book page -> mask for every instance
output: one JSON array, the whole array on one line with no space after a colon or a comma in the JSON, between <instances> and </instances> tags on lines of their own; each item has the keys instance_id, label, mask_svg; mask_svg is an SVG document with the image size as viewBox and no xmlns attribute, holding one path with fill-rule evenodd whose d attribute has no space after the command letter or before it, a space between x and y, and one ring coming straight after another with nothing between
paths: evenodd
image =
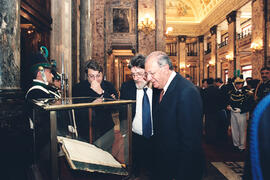
<instances>
[{"instance_id":1,"label":"book page","mask_svg":"<svg viewBox=\"0 0 270 180\"><path fill-rule=\"evenodd\" d=\"M76 140L58 136L58 141L62 143L62 145L66 150L71 160L87 163L95 164L99 165L108 166L119 168L121 168L121 164L116 160L114 158L111 154L99 148L94 145L84 142Z\"/></svg>"}]
</instances>

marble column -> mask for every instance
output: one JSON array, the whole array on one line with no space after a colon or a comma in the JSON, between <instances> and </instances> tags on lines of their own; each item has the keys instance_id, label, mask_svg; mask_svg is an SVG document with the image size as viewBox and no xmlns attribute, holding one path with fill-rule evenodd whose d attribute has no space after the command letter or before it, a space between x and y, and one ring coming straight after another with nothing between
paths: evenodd
<instances>
[{"instance_id":1,"label":"marble column","mask_svg":"<svg viewBox=\"0 0 270 180\"><path fill-rule=\"evenodd\" d=\"M232 78L234 75L234 71L237 69L236 64L237 64L236 59L236 17L237 11L233 11L226 16L226 17L228 24L228 54L232 55L233 56L233 60L229 61L228 66L229 64L228 71L228 76Z\"/></svg>"},{"instance_id":2,"label":"marble column","mask_svg":"<svg viewBox=\"0 0 270 180\"><path fill-rule=\"evenodd\" d=\"M211 74L212 74L211 78L216 78L217 76L217 25L214 25L214 26L210 28L211 38L211 61L210 59L211 63L209 64L213 66L212 69L213 70Z\"/></svg>"},{"instance_id":3,"label":"marble column","mask_svg":"<svg viewBox=\"0 0 270 180\"><path fill-rule=\"evenodd\" d=\"M20 89L20 1L16 0L1 0L0 3L0 89L4 89L8 90L13 89Z\"/></svg>"},{"instance_id":4,"label":"marble column","mask_svg":"<svg viewBox=\"0 0 270 180\"><path fill-rule=\"evenodd\" d=\"M270 20L267 20L266 24L267 28L266 39L267 44L266 42L267 54L267 60L266 64L269 68L270 66ZM265 0L267 3L267 17L270 17L270 2L269 0Z\"/></svg>"},{"instance_id":5,"label":"marble column","mask_svg":"<svg viewBox=\"0 0 270 180\"><path fill-rule=\"evenodd\" d=\"M185 77L186 71L187 71L186 64L186 36L178 36L179 48L179 60L180 68L184 69L180 71L180 74Z\"/></svg>"},{"instance_id":6,"label":"marble column","mask_svg":"<svg viewBox=\"0 0 270 180\"><path fill-rule=\"evenodd\" d=\"M72 84L79 82L80 74L80 61L79 56L80 46L80 32L79 34L80 26L80 15L79 0L73 0L71 1L72 3Z\"/></svg>"},{"instance_id":7,"label":"marble column","mask_svg":"<svg viewBox=\"0 0 270 180\"><path fill-rule=\"evenodd\" d=\"M51 59L55 59L57 62L57 67L59 72L65 74L65 78L69 79L68 80L67 86L68 90L67 94L65 95L70 97L72 93L72 58L72 15L72 2L69 0L57 1L59 0L52 0L51 3L51 14L53 21L52 25L50 51L51 55Z\"/></svg>"},{"instance_id":8,"label":"marble column","mask_svg":"<svg viewBox=\"0 0 270 180\"><path fill-rule=\"evenodd\" d=\"M156 45L156 50L160 51L164 51L165 53L166 44L165 39L166 15L165 16L166 9L166 1L164 0L155 0L155 6L156 24L156 35L155 39Z\"/></svg>"},{"instance_id":9,"label":"marble column","mask_svg":"<svg viewBox=\"0 0 270 180\"><path fill-rule=\"evenodd\" d=\"M91 4L90 0L81 0L80 3L80 80L86 79L85 78L85 74L84 69L86 61L90 59L91 57L92 50L91 46L92 38L92 33L91 16L91 12L90 14L91 8ZM102 38L98 40L98 36L96 40L95 38L95 42L101 41L102 42L102 46L99 47L95 47L96 50L101 49L99 50L104 51L104 41L101 40L104 38ZM100 32L102 32L101 34L103 37L103 31ZM96 19L93 21L96 23ZM95 27L97 27L97 26L95 23ZM97 51L96 54L99 54ZM104 18L104 16L101 17ZM104 12L104 7L103 10Z\"/></svg>"},{"instance_id":10,"label":"marble column","mask_svg":"<svg viewBox=\"0 0 270 180\"><path fill-rule=\"evenodd\" d=\"M260 79L260 70L264 65L264 49L263 51L264 37L265 24L264 17L264 5L263 7L264 1L262 0L257 0L252 2L252 38L251 43L256 44L259 46L259 49L255 50L256 49L253 49L251 57L252 63L252 77Z\"/></svg>"},{"instance_id":11,"label":"marble column","mask_svg":"<svg viewBox=\"0 0 270 180\"><path fill-rule=\"evenodd\" d=\"M204 71L207 70L203 67L205 66L204 63L204 37L203 35L198 37L199 45L199 53L198 51L199 55L199 77L198 82L199 80L199 84L201 87L201 82L203 78L204 80Z\"/></svg>"}]
</instances>

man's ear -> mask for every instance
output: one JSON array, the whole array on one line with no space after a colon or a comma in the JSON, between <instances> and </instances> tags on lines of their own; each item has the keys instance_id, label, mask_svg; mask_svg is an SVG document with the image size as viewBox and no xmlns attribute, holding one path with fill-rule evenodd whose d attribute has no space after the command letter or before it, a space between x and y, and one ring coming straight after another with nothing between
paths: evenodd
<instances>
[{"instance_id":1,"label":"man's ear","mask_svg":"<svg viewBox=\"0 0 270 180\"><path fill-rule=\"evenodd\" d=\"M164 65L160 68L164 68L162 69L168 71L169 69L169 65L167 64Z\"/></svg>"}]
</instances>

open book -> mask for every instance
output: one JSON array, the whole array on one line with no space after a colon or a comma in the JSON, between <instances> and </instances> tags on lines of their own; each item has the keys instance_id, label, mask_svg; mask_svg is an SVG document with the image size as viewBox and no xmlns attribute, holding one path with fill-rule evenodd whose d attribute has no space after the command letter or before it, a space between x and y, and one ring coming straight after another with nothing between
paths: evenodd
<instances>
[{"instance_id":1,"label":"open book","mask_svg":"<svg viewBox=\"0 0 270 180\"><path fill-rule=\"evenodd\" d=\"M109 153L91 144L77 140L67 138L58 136L58 140L62 145L62 149L72 169L77 170L82 170L91 172L95 172L108 173L120 175L128 175L128 173L125 168L123 168L121 164Z\"/></svg>"}]
</instances>

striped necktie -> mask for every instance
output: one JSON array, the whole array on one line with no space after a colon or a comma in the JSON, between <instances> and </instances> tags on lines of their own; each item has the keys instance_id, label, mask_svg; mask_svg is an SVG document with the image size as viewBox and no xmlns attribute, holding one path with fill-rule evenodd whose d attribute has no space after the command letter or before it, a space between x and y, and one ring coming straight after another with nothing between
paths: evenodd
<instances>
[{"instance_id":1,"label":"striped necktie","mask_svg":"<svg viewBox=\"0 0 270 180\"><path fill-rule=\"evenodd\" d=\"M164 94L164 90L162 89L161 93L160 91L159 103L160 103L162 99Z\"/></svg>"}]
</instances>

